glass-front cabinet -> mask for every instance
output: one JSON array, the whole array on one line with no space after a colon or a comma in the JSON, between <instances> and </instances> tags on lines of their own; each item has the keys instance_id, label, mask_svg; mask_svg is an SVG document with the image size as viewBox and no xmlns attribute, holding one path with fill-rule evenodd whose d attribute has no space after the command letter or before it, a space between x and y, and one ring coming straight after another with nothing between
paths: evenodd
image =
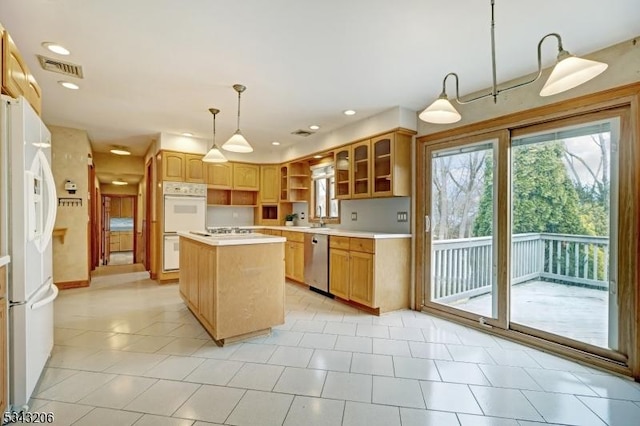
<instances>
[{"instance_id":1,"label":"glass-front cabinet","mask_svg":"<svg viewBox=\"0 0 640 426\"><path fill-rule=\"evenodd\" d=\"M371 173L370 162L370 140L366 140L352 145L353 160L352 165L352 198L367 198L371 196L371 192L370 177Z\"/></svg>"},{"instance_id":2,"label":"glass-front cabinet","mask_svg":"<svg viewBox=\"0 0 640 426\"><path fill-rule=\"evenodd\" d=\"M336 151L334 159L335 163L335 194L337 199L347 199L351 198L350 171L351 162L350 157L351 150L349 145Z\"/></svg>"},{"instance_id":3,"label":"glass-front cabinet","mask_svg":"<svg viewBox=\"0 0 640 426\"><path fill-rule=\"evenodd\" d=\"M371 147L373 156L372 160L373 174L373 181L372 196L382 196L393 195L392 186L392 167L394 163L392 154L393 152L393 134L388 134L371 140Z\"/></svg>"}]
</instances>

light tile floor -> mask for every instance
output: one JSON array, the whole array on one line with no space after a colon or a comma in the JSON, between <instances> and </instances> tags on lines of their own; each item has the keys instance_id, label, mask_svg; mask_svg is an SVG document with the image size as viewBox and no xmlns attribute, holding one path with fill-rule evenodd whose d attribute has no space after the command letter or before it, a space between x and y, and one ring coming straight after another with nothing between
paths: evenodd
<instances>
[{"instance_id":1,"label":"light tile floor","mask_svg":"<svg viewBox=\"0 0 640 426\"><path fill-rule=\"evenodd\" d=\"M609 374L421 313L402 311L376 317L365 314L294 284L286 284L286 322L270 335L219 349L182 303L176 285L159 285L145 278L146 272L95 277L90 288L62 291L55 305L55 348L31 403L33 411L54 411L57 425L201 426L215 424L246 425L463 425L537 425L541 424L630 426L640 424L640 384Z\"/></svg>"}]
</instances>

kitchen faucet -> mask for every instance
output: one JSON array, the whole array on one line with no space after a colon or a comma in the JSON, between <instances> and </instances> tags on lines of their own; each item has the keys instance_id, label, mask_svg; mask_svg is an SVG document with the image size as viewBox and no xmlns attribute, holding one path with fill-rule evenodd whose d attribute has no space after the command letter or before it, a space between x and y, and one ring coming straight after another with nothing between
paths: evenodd
<instances>
[{"instance_id":1,"label":"kitchen faucet","mask_svg":"<svg viewBox=\"0 0 640 426\"><path fill-rule=\"evenodd\" d=\"M320 227L324 227L325 225L324 220L323 222L322 210L322 206L318 206L319 215L319 223Z\"/></svg>"}]
</instances>

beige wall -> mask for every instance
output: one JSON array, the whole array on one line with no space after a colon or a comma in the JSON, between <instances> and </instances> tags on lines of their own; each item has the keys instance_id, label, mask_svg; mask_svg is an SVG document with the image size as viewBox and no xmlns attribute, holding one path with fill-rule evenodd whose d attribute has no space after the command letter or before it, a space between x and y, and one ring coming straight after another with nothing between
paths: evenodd
<instances>
[{"instance_id":1,"label":"beige wall","mask_svg":"<svg viewBox=\"0 0 640 426\"><path fill-rule=\"evenodd\" d=\"M89 219L88 196L88 159L91 149L87 133L83 130L53 126L48 126L52 134L52 169L56 185L58 197L73 197L82 199L82 206L58 206L55 228L67 228L64 244L56 237L53 243L53 277L55 283L85 281L89 280L88 255L88 223ZM68 194L64 187L65 180L72 180L77 186L76 194Z\"/></svg>"},{"instance_id":2,"label":"beige wall","mask_svg":"<svg viewBox=\"0 0 640 426\"><path fill-rule=\"evenodd\" d=\"M131 195L136 196L137 194L138 184L122 185L103 184L100 184L100 188L102 195Z\"/></svg>"}]
</instances>

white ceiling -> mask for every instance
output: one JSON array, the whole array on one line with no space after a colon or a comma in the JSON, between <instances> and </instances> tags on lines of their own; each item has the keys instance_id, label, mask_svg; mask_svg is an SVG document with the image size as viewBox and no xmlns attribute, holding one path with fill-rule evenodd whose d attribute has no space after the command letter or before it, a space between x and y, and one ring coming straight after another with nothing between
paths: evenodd
<instances>
[{"instance_id":1,"label":"white ceiling","mask_svg":"<svg viewBox=\"0 0 640 426\"><path fill-rule=\"evenodd\" d=\"M48 124L87 129L96 151L103 151L115 141L129 145L137 155L143 154L151 138L160 132L175 133L190 131L198 137L210 138L212 122L208 107L222 109L216 120L218 143L224 142L236 128L237 93L230 86L240 82L248 87L242 98L241 130L258 152L272 150L271 141L282 141L281 149L305 140L289 133L318 123L324 133L398 105L419 111L439 95L443 76L452 70L460 74L462 95L491 86L489 23L491 1L473 0L321 0L109 0L1 0L0 22L12 35L43 90L43 117ZM496 6L496 45L499 83L536 70L536 44L548 32L560 32L566 49L579 56L640 35L640 0L498 0ZM77 81L82 89L72 92L56 84L63 76L42 70L37 63L36 53L83 65L84 79ZM65 45L73 53L66 57L55 56L40 45L47 40ZM543 46L544 65L551 64L557 52L552 39ZM354 117L343 116L342 111L351 107L359 112Z\"/></svg>"}]
</instances>

